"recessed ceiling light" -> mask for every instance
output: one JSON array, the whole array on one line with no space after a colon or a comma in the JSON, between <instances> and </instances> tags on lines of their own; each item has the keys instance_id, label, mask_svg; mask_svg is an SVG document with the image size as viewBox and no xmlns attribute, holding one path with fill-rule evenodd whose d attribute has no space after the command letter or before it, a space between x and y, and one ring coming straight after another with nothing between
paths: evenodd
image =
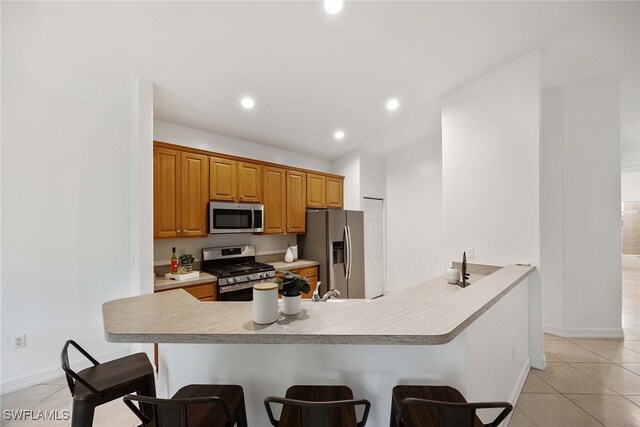
<instances>
[{"instance_id":1,"label":"recessed ceiling light","mask_svg":"<svg viewBox=\"0 0 640 427\"><path fill-rule=\"evenodd\" d=\"M399 103L398 99L394 98L387 100L386 106L387 110L392 111L396 110L398 109L400 104Z\"/></svg>"},{"instance_id":2,"label":"recessed ceiling light","mask_svg":"<svg viewBox=\"0 0 640 427\"><path fill-rule=\"evenodd\" d=\"M345 136L345 132L341 130L336 130L334 134L334 138L337 140L342 140Z\"/></svg>"},{"instance_id":3,"label":"recessed ceiling light","mask_svg":"<svg viewBox=\"0 0 640 427\"><path fill-rule=\"evenodd\" d=\"M249 97L244 97L243 99L242 97L241 103L242 107L246 109L253 109L255 105L255 103L253 99Z\"/></svg>"},{"instance_id":4,"label":"recessed ceiling light","mask_svg":"<svg viewBox=\"0 0 640 427\"><path fill-rule=\"evenodd\" d=\"M342 10L343 6L344 0L324 0L324 7L327 13L332 14L332 15L338 13Z\"/></svg>"}]
</instances>

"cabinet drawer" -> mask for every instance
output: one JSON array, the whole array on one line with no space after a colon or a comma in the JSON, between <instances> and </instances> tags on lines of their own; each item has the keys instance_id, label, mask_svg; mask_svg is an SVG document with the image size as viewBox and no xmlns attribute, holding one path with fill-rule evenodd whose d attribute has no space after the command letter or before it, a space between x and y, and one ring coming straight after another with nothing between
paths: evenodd
<instances>
[{"instance_id":1,"label":"cabinet drawer","mask_svg":"<svg viewBox=\"0 0 640 427\"><path fill-rule=\"evenodd\" d=\"M188 292L195 297L199 299L211 298L211 297L215 298L216 292L216 283L208 283L182 288Z\"/></svg>"},{"instance_id":2,"label":"cabinet drawer","mask_svg":"<svg viewBox=\"0 0 640 427\"><path fill-rule=\"evenodd\" d=\"M318 269L317 265L312 267L302 268L300 269L298 274L304 277L309 278L314 276L318 276Z\"/></svg>"}]
</instances>

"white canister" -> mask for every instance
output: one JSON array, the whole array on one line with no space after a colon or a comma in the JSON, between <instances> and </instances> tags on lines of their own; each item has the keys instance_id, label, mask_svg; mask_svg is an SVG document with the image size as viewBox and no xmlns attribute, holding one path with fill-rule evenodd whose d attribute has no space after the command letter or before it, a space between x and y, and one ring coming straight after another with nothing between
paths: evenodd
<instances>
[{"instance_id":1,"label":"white canister","mask_svg":"<svg viewBox=\"0 0 640 427\"><path fill-rule=\"evenodd\" d=\"M298 261L298 246L296 245L294 246L290 246L290 248L292 252L293 257L293 261Z\"/></svg>"},{"instance_id":2,"label":"white canister","mask_svg":"<svg viewBox=\"0 0 640 427\"><path fill-rule=\"evenodd\" d=\"M279 316L278 309L278 284L274 282L265 282L254 285L253 290L253 319L255 324L270 324L276 322Z\"/></svg>"},{"instance_id":3,"label":"white canister","mask_svg":"<svg viewBox=\"0 0 640 427\"><path fill-rule=\"evenodd\" d=\"M449 268L446 273L446 279L449 284L458 284L460 280L460 273L458 269L453 268Z\"/></svg>"}]
</instances>

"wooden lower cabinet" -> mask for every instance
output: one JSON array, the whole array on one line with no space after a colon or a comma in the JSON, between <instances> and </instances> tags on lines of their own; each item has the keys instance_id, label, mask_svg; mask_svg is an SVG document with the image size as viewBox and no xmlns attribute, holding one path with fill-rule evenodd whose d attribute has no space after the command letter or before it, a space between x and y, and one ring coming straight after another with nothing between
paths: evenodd
<instances>
[{"instance_id":1,"label":"wooden lower cabinet","mask_svg":"<svg viewBox=\"0 0 640 427\"><path fill-rule=\"evenodd\" d=\"M182 287L180 287L201 301L216 301L217 286L217 282L209 282L193 285L186 284ZM154 345L154 359L156 371L158 371L158 365L159 361L158 354L158 345L156 342ZM157 291L155 292L165 292L165 291L178 289L180 288L174 288L172 289Z\"/></svg>"}]
</instances>

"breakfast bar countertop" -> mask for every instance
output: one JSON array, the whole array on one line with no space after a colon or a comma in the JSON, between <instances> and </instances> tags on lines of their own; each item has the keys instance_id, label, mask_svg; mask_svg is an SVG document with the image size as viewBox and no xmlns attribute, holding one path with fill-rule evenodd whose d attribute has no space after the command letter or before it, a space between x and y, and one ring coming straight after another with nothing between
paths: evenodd
<instances>
[{"instance_id":1,"label":"breakfast bar countertop","mask_svg":"<svg viewBox=\"0 0 640 427\"><path fill-rule=\"evenodd\" d=\"M443 344L451 341L477 318L535 270L534 266L509 265L487 276L471 275L470 284L466 289L447 284L444 277L437 277L374 300L334 300L326 302L303 301L301 313L294 316L281 315L277 322L269 325L257 325L252 322L252 302L202 302L181 289L109 301L103 305L103 316L106 340L110 342L131 343L221 343L254 344L296 343L303 344Z\"/></svg>"}]
</instances>

